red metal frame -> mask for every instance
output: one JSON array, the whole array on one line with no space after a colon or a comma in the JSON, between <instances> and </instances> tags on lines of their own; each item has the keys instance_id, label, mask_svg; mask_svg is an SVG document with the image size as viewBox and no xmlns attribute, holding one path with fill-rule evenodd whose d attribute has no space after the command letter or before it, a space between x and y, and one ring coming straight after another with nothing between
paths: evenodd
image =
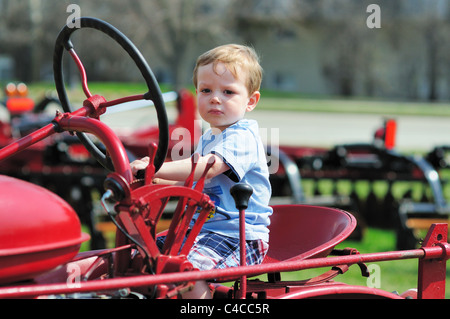
<instances>
[{"instance_id":1,"label":"red metal frame","mask_svg":"<svg viewBox=\"0 0 450 319\"><path fill-rule=\"evenodd\" d=\"M446 267L446 261L449 257L448 252L448 245L447 240L448 228L448 224L433 224L430 229L423 243L427 247L435 247L437 251L441 248L443 253L441 258L433 258L432 255L429 251L425 251L425 254L423 258L419 260L418 279L418 298L423 299L443 299L445 295Z\"/></svg>"},{"instance_id":2,"label":"red metal frame","mask_svg":"<svg viewBox=\"0 0 450 319\"><path fill-rule=\"evenodd\" d=\"M247 266L217 270L181 272L155 275L141 275L137 276L94 281L80 282L76 285L72 285L65 282L63 283L36 285L25 285L0 288L0 298L19 298L55 294L68 294L82 292L109 290L131 287L144 287L158 285L164 285L202 280L210 280L231 277L237 278L241 276L253 276L275 272L287 272L313 268L328 267L345 264L350 265L354 264L419 258L422 274L428 274L428 281L434 282L434 286L423 290L423 277L419 279L418 298L438 298L434 291L439 290L439 298L445 290L445 285L440 280L435 282L432 278L437 275L433 272L438 270L439 276L446 271L445 262L450 257L450 246L446 241L445 234L441 231L448 225L440 224L433 227L430 231L429 236L439 237L439 241L433 246L424 246L419 249L403 251L384 252L336 257L320 258L298 261L289 261L276 263ZM340 287L333 285L329 288L335 294L343 292L357 293L361 291L376 291L378 295L388 295L380 290L371 290L363 287L345 286ZM438 262L438 267L429 263L422 263L425 260ZM310 297L319 293L310 291L305 296ZM286 294L282 298L298 297L298 295ZM326 286L322 285L319 290L327 290Z\"/></svg>"}]
</instances>

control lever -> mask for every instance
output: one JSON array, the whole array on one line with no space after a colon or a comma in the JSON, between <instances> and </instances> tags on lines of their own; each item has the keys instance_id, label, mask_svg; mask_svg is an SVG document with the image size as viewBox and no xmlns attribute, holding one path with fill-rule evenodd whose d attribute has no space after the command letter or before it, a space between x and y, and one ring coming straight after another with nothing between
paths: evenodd
<instances>
[{"instance_id":1,"label":"control lever","mask_svg":"<svg viewBox=\"0 0 450 319\"><path fill-rule=\"evenodd\" d=\"M145 171L145 184L151 184L155 173L155 167L154 162L156 155L157 150L157 146L154 142L149 144L148 148L149 158L149 163Z\"/></svg>"},{"instance_id":2,"label":"control lever","mask_svg":"<svg viewBox=\"0 0 450 319\"><path fill-rule=\"evenodd\" d=\"M245 226L245 209L247 209L249 200L253 193L253 189L250 185L243 183L238 183L233 186L230 190L230 194L231 194L235 202L236 207L239 211L239 223L240 245L240 266L246 266L246 249ZM240 281L240 285L239 298L244 300L246 293L247 280L245 275L242 275Z\"/></svg>"},{"instance_id":3,"label":"control lever","mask_svg":"<svg viewBox=\"0 0 450 319\"><path fill-rule=\"evenodd\" d=\"M253 193L253 189L250 185L243 183L237 183L230 189L230 193L234 199L236 207L239 210L243 210L247 209L248 205L248 202L250 198Z\"/></svg>"},{"instance_id":4,"label":"control lever","mask_svg":"<svg viewBox=\"0 0 450 319\"><path fill-rule=\"evenodd\" d=\"M147 167L147 168L137 171L136 175L135 175L137 179L144 179L144 183L145 185L150 184L152 183L152 179L155 173L155 168L154 161L156 156L157 148L157 144L153 142L149 144L148 149L149 163Z\"/></svg>"}]
</instances>

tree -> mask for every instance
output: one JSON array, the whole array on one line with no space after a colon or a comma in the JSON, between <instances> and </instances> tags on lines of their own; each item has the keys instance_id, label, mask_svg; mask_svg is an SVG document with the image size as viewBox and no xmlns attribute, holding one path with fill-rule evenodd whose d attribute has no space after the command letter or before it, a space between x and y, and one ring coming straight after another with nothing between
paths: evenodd
<instances>
[{"instance_id":1,"label":"tree","mask_svg":"<svg viewBox=\"0 0 450 319\"><path fill-rule=\"evenodd\" d=\"M190 52L201 44L210 43L214 45L222 42L229 38L229 34L225 27L227 18L227 2L216 0L173 0L169 1L161 0L146 1L142 0L132 0L127 3L127 7L134 19L128 21L134 21L135 28L134 39L140 43L146 43L150 50L163 60L170 71L171 79L176 90L185 86L186 72L191 72L193 63L188 63L187 58Z\"/></svg>"}]
</instances>

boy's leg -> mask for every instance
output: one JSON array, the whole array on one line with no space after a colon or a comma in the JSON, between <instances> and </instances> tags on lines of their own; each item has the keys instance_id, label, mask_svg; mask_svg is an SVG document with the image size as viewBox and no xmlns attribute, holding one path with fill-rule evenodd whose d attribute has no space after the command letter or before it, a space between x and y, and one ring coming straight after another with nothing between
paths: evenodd
<instances>
[{"instance_id":1,"label":"boy's leg","mask_svg":"<svg viewBox=\"0 0 450 319\"><path fill-rule=\"evenodd\" d=\"M206 270L239 266L240 252L239 243L239 239L225 236L210 232L211 233L203 233L198 236L190 252L187 257L189 261L193 264L193 267L202 270ZM264 257L268 250L268 244L261 240L252 240L246 242L246 247L247 265L259 264L263 261ZM206 281L197 281L192 291L183 294L182 299L210 299L212 296L209 286ZM158 246L162 247L165 238L157 238Z\"/></svg>"},{"instance_id":2,"label":"boy's leg","mask_svg":"<svg viewBox=\"0 0 450 319\"><path fill-rule=\"evenodd\" d=\"M210 232L199 235L190 252L187 257L194 267L201 270L218 269L230 267L235 267L240 265L240 252L239 239L225 236ZM246 242L246 261L247 265L261 264L268 250L268 244L261 240L250 240Z\"/></svg>"},{"instance_id":3,"label":"boy's leg","mask_svg":"<svg viewBox=\"0 0 450 319\"><path fill-rule=\"evenodd\" d=\"M203 270L208 270L216 268L222 268L239 266L240 252L239 239L220 235L212 232L199 234L195 241L191 250L187 257L194 267ZM260 264L263 260L268 250L268 244L261 240L248 240L246 243L246 257L247 265ZM164 244L165 235L157 238L157 245L161 250Z\"/></svg>"}]
</instances>

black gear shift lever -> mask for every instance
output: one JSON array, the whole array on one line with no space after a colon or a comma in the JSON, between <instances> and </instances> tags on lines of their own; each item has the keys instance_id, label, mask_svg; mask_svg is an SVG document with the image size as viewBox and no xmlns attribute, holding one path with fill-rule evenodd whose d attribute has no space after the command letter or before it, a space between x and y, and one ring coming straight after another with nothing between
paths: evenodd
<instances>
[{"instance_id":1,"label":"black gear shift lever","mask_svg":"<svg viewBox=\"0 0 450 319\"><path fill-rule=\"evenodd\" d=\"M230 190L231 195L234 199L236 207L238 210L247 209L248 205L248 202L250 198L253 193L253 189L250 185L243 183L238 183L233 186Z\"/></svg>"},{"instance_id":2,"label":"black gear shift lever","mask_svg":"<svg viewBox=\"0 0 450 319\"><path fill-rule=\"evenodd\" d=\"M237 183L230 189L230 193L234 199L236 207L239 211L239 224L240 246L240 266L246 266L246 245L245 222L245 209L247 209L249 200L253 192L253 188L249 185L244 183ZM247 285L247 276L243 275L240 280L240 287L238 295L240 299L244 299L246 295Z\"/></svg>"}]
</instances>

